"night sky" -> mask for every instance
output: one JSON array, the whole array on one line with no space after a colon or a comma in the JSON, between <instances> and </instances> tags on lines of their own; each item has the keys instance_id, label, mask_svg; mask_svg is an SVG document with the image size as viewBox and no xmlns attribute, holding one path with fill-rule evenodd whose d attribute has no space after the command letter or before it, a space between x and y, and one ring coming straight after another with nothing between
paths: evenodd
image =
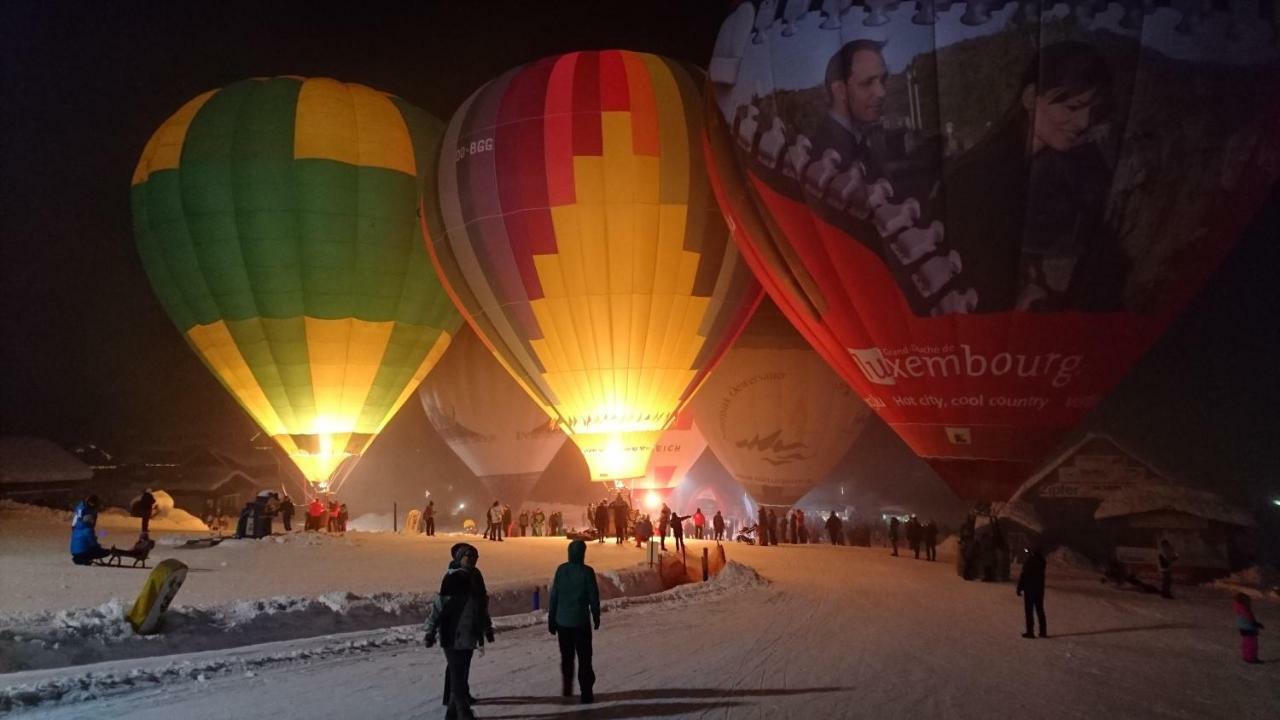
<instances>
[{"instance_id":1,"label":"night sky","mask_svg":"<svg viewBox=\"0 0 1280 720\"><path fill-rule=\"evenodd\" d=\"M68 444L92 439L115 444L148 437L252 435L254 424L189 350L152 295L132 240L128 190L131 173L148 136L177 108L197 94L247 77L279 75L327 76L395 93L445 120L473 89L515 65L559 52L617 47L653 52L705 65L727 3L682 0L677 2L415 3L412 10L371 8L352 2L340 13L316 3L256 8L257 3L54 3L17 1L0 4L0 50L3 54L2 148L2 352L0 433L41 435ZM1272 280L1280 269L1280 202L1273 187L1271 200L1216 278L1163 340L1089 421L1175 474L1217 486L1252 505L1280 492L1280 462L1274 446L1280 435L1280 388L1276 360L1280 337ZM401 413L422 413L415 399Z\"/></svg>"}]
</instances>

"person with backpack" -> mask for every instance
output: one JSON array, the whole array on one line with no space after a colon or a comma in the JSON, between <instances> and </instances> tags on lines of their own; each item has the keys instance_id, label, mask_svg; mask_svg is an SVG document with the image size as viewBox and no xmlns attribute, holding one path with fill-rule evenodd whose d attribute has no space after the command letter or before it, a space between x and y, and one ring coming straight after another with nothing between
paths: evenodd
<instances>
[{"instance_id":1,"label":"person with backpack","mask_svg":"<svg viewBox=\"0 0 1280 720\"><path fill-rule=\"evenodd\" d=\"M561 660L562 696L572 697L575 656L577 661L577 672L581 703L589 704L594 701L593 689L596 677L592 663L592 630L599 630L601 609L597 579L593 568L585 563L586 543L577 538L568 545L568 561L557 568L550 590L548 614L549 632L558 637Z\"/></svg>"},{"instance_id":2,"label":"person with backpack","mask_svg":"<svg viewBox=\"0 0 1280 720\"><path fill-rule=\"evenodd\" d=\"M452 559L441 582L439 593L430 605L424 627L424 644L431 649L438 642L446 658L445 691L441 699L447 708L445 717L451 720L475 720L471 707L474 701L470 691L469 676L474 651L495 640L493 624L489 614L487 592L483 577L477 567L479 550L467 543L457 543L451 550Z\"/></svg>"}]
</instances>

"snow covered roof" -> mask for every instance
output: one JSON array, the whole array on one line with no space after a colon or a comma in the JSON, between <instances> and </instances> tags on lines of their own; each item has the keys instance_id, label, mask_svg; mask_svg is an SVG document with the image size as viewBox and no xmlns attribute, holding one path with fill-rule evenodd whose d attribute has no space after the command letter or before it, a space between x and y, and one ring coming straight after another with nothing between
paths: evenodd
<instances>
[{"instance_id":1,"label":"snow covered roof","mask_svg":"<svg viewBox=\"0 0 1280 720\"><path fill-rule=\"evenodd\" d=\"M1001 518L1009 520L1035 532L1044 533L1044 523L1042 519L1030 503L1020 500L1012 500L1003 504L997 511L997 515Z\"/></svg>"},{"instance_id":2,"label":"snow covered roof","mask_svg":"<svg viewBox=\"0 0 1280 720\"><path fill-rule=\"evenodd\" d=\"M9 436L0 438L0 484L43 482L71 482L89 479L93 474L92 469L68 452L49 440L33 437Z\"/></svg>"},{"instance_id":3,"label":"snow covered roof","mask_svg":"<svg viewBox=\"0 0 1280 720\"><path fill-rule=\"evenodd\" d=\"M1176 482L1168 475L1155 468L1140 455L1131 451L1105 433L1087 432L1076 442L1066 448L1050 460L1043 463L1038 471L1027 479L1012 495L1010 502L1019 501L1048 476L1073 457L1078 451L1092 443L1100 441L1109 444L1122 453L1141 465L1157 479L1170 483Z\"/></svg>"},{"instance_id":4,"label":"snow covered roof","mask_svg":"<svg viewBox=\"0 0 1280 720\"><path fill-rule=\"evenodd\" d=\"M1126 488L1118 491L1103 500L1094 514L1096 520L1151 512L1166 511L1177 512L1238 526L1251 527L1257 525L1249 513L1229 505L1220 497L1213 493L1175 485L1160 485Z\"/></svg>"}]
</instances>

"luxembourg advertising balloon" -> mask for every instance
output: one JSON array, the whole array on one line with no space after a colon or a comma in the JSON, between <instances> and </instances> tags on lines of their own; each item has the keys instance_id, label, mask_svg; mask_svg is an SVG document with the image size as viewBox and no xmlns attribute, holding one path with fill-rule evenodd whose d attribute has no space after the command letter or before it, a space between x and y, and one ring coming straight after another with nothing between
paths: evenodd
<instances>
[{"instance_id":1,"label":"luxembourg advertising balloon","mask_svg":"<svg viewBox=\"0 0 1280 720\"><path fill-rule=\"evenodd\" d=\"M1254 3L1155 3L911 2L763 2L741 2L721 27L709 71L712 96L705 118L713 186L744 256L774 300L824 358L963 498L1005 499L1055 444L1101 401L1193 296L1224 257L1280 172L1275 29Z\"/></svg>"},{"instance_id":2,"label":"luxembourg advertising balloon","mask_svg":"<svg viewBox=\"0 0 1280 720\"><path fill-rule=\"evenodd\" d=\"M441 276L467 320L513 376L582 449L594 480L615 482L642 477L653 446L749 316L760 295L759 286L739 256L711 194L701 150L701 79L697 70L654 55L622 50L565 54L516 68L476 91L454 115L445 134L436 202L442 227L429 229L429 245ZM437 213L428 211L424 220L431 226Z\"/></svg>"},{"instance_id":3,"label":"luxembourg advertising balloon","mask_svg":"<svg viewBox=\"0 0 1280 720\"><path fill-rule=\"evenodd\" d=\"M133 176L131 193L136 243L154 291L190 346L257 423L287 452L310 482L324 490L339 465L350 467L435 363L462 322L432 270L423 245L416 209L442 123L398 98L366 87L327 79L282 77L245 80L196 97L166 121L148 141Z\"/></svg>"},{"instance_id":4,"label":"luxembourg advertising balloon","mask_svg":"<svg viewBox=\"0 0 1280 720\"><path fill-rule=\"evenodd\" d=\"M531 400L472 331L464 327L419 390L419 397L429 420L449 446L478 478L492 497L517 509L566 440L564 434L538 405Z\"/></svg>"},{"instance_id":5,"label":"luxembourg advertising balloon","mask_svg":"<svg viewBox=\"0 0 1280 720\"><path fill-rule=\"evenodd\" d=\"M765 302L693 399L694 417L717 458L759 505L791 506L816 486L845 455L872 416L870 410L812 349L771 302Z\"/></svg>"}]
</instances>

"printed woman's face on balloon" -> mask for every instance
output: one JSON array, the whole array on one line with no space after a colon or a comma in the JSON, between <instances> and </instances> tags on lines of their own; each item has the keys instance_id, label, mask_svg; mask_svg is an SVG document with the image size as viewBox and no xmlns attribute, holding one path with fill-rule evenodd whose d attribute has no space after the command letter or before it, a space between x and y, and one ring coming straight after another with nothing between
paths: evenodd
<instances>
[{"instance_id":1,"label":"printed woman's face on balloon","mask_svg":"<svg viewBox=\"0 0 1280 720\"><path fill-rule=\"evenodd\" d=\"M1065 152L1075 146L1080 138L1092 125L1095 119L1095 109L1100 99L1100 93L1097 87L1066 97L1066 91L1054 90L1041 94L1036 93L1035 85L1029 85L1024 92L1024 104L1031 116L1033 131L1033 152L1046 147L1059 152Z\"/></svg>"}]
</instances>

